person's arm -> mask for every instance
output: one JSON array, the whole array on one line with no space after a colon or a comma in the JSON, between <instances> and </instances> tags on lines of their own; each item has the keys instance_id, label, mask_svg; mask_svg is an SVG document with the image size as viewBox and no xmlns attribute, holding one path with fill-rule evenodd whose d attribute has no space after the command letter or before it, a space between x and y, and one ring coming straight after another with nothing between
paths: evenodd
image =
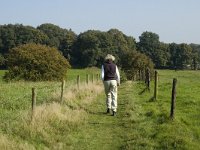
<instances>
[{"instance_id":1,"label":"person's arm","mask_svg":"<svg viewBox=\"0 0 200 150\"><path fill-rule=\"evenodd\" d=\"M116 65L116 70L117 80L117 84L120 85L120 74L117 66Z\"/></svg>"},{"instance_id":2,"label":"person's arm","mask_svg":"<svg viewBox=\"0 0 200 150\"><path fill-rule=\"evenodd\" d=\"M101 73L101 78L103 82L104 80L104 66L102 64Z\"/></svg>"}]
</instances>

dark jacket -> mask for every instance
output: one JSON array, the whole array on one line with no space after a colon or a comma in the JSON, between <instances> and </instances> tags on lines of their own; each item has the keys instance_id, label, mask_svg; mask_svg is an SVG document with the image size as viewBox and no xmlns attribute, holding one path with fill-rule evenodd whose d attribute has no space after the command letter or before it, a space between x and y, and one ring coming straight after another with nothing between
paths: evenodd
<instances>
[{"instance_id":1,"label":"dark jacket","mask_svg":"<svg viewBox=\"0 0 200 150\"><path fill-rule=\"evenodd\" d=\"M116 65L111 61L107 61L103 64L104 70L104 81L112 80L116 80L117 79L116 76Z\"/></svg>"}]
</instances>

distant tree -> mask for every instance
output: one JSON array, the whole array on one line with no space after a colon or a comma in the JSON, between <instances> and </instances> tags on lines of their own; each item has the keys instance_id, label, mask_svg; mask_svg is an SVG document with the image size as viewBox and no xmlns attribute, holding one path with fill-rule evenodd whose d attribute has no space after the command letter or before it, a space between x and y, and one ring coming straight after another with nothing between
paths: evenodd
<instances>
[{"instance_id":1,"label":"distant tree","mask_svg":"<svg viewBox=\"0 0 200 150\"><path fill-rule=\"evenodd\" d=\"M189 65L191 65L192 59L192 48L188 45L184 43L180 44L177 44L173 43L169 45L170 52L171 56L171 63L172 61L173 68L179 69L183 69L187 67Z\"/></svg>"},{"instance_id":2,"label":"distant tree","mask_svg":"<svg viewBox=\"0 0 200 150\"><path fill-rule=\"evenodd\" d=\"M16 45L16 38L15 33L14 26L10 25L6 26L0 26L0 40L1 38L0 46L0 50L2 54L3 54L7 53L9 49L15 47Z\"/></svg>"},{"instance_id":3,"label":"distant tree","mask_svg":"<svg viewBox=\"0 0 200 150\"><path fill-rule=\"evenodd\" d=\"M157 53L158 58L157 56L158 61L156 62L160 65L156 65L160 68L169 68L170 66L170 55L171 57L169 49L169 44L168 44L161 42L160 41Z\"/></svg>"},{"instance_id":4,"label":"distant tree","mask_svg":"<svg viewBox=\"0 0 200 150\"><path fill-rule=\"evenodd\" d=\"M190 44L190 45L192 49L192 57L191 55L192 59L192 69L197 70L200 63L200 45L196 44Z\"/></svg>"},{"instance_id":5,"label":"distant tree","mask_svg":"<svg viewBox=\"0 0 200 150\"><path fill-rule=\"evenodd\" d=\"M125 35L120 31L116 29L112 29L107 32L103 32L96 30L89 30L85 32L80 34L77 38L77 40L74 45L75 45L73 51L73 56L74 60L73 61L73 65L75 65L83 67L96 66L100 66L104 60L104 57L109 53L115 56L117 61L120 66L121 62L121 58L124 52L128 51L132 48L136 48L135 39L132 38Z\"/></svg>"},{"instance_id":6,"label":"distant tree","mask_svg":"<svg viewBox=\"0 0 200 150\"><path fill-rule=\"evenodd\" d=\"M4 79L9 80L21 80L19 79L35 81L52 80L60 80L66 76L67 70L70 66L68 62L61 54L57 49L42 45L38 44L26 44L11 49L9 52L8 59L7 57L8 72L5 74Z\"/></svg>"},{"instance_id":7,"label":"distant tree","mask_svg":"<svg viewBox=\"0 0 200 150\"><path fill-rule=\"evenodd\" d=\"M112 40L112 47L110 48L113 54L115 55L119 65L121 65L121 60L123 55L129 51L135 50L136 48L136 42L134 38L129 36L127 36L117 29L111 29L106 33L108 33Z\"/></svg>"},{"instance_id":8,"label":"distant tree","mask_svg":"<svg viewBox=\"0 0 200 150\"><path fill-rule=\"evenodd\" d=\"M177 69L178 63L179 57L178 59L179 56L178 51L179 45L175 43L171 43L170 45L169 43L169 49L171 57L170 58L170 68L175 69Z\"/></svg>"},{"instance_id":9,"label":"distant tree","mask_svg":"<svg viewBox=\"0 0 200 150\"><path fill-rule=\"evenodd\" d=\"M179 67L182 69L183 69L189 65L191 65L191 59L192 53L192 49L189 45L182 43L184 44L180 44L180 48L177 50L179 50L180 58L178 62L179 63Z\"/></svg>"},{"instance_id":10,"label":"distant tree","mask_svg":"<svg viewBox=\"0 0 200 150\"><path fill-rule=\"evenodd\" d=\"M72 56L72 50L77 37L76 36L73 32L70 31L70 32L63 37L60 41L60 44L58 48L63 54L65 57L66 58L70 61Z\"/></svg>"},{"instance_id":11,"label":"distant tree","mask_svg":"<svg viewBox=\"0 0 200 150\"><path fill-rule=\"evenodd\" d=\"M0 66L4 66L5 65L5 61L6 61L3 55L1 53L0 55Z\"/></svg>"},{"instance_id":12,"label":"distant tree","mask_svg":"<svg viewBox=\"0 0 200 150\"><path fill-rule=\"evenodd\" d=\"M61 52L62 51L64 56L67 57L70 55L73 44L76 39L76 34L71 30L64 29L59 27L59 26L53 24L47 23L46 23L37 27L37 29L41 31L47 35L49 39L47 43L50 47L51 46L58 48Z\"/></svg>"},{"instance_id":13,"label":"distant tree","mask_svg":"<svg viewBox=\"0 0 200 150\"><path fill-rule=\"evenodd\" d=\"M100 50L99 48L100 42L97 36L98 33L99 35L99 31L97 31L89 30L89 31L82 33L77 37L77 41L76 42L73 50L72 55L74 59L73 60L73 65L76 66L87 67L92 66L96 66L99 58L99 54Z\"/></svg>"},{"instance_id":14,"label":"distant tree","mask_svg":"<svg viewBox=\"0 0 200 150\"><path fill-rule=\"evenodd\" d=\"M45 34L34 28L30 26L24 26L20 24L16 24L14 25L10 24L8 25L4 25L0 26L0 53L4 54L8 53L8 50L14 47L18 46L22 44L31 43L35 43L46 44L48 38Z\"/></svg>"},{"instance_id":15,"label":"distant tree","mask_svg":"<svg viewBox=\"0 0 200 150\"><path fill-rule=\"evenodd\" d=\"M144 32L143 32L141 36L139 37L140 41L137 44L137 48L140 52L145 54L146 55L151 58L157 68L161 68L166 66L169 59L170 53L169 55L168 49L166 44L160 42L159 40L159 36L157 34L150 32L146 32L148 31Z\"/></svg>"}]
</instances>

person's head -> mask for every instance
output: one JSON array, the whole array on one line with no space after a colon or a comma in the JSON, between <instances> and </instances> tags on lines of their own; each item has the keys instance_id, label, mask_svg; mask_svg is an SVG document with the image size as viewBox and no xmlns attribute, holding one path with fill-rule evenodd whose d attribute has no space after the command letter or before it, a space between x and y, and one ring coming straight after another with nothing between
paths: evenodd
<instances>
[{"instance_id":1,"label":"person's head","mask_svg":"<svg viewBox=\"0 0 200 150\"><path fill-rule=\"evenodd\" d=\"M105 61L112 61L112 63L115 59L115 57L113 55L109 54L107 54L105 58Z\"/></svg>"}]
</instances>

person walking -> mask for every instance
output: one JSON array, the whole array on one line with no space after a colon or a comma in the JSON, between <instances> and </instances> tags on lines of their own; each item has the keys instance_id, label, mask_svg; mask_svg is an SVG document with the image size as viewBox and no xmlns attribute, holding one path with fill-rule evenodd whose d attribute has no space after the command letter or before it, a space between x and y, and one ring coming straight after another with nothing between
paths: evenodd
<instances>
[{"instance_id":1,"label":"person walking","mask_svg":"<svg viewBox=\"0 0 200 150\"><path fill-rule=\"evenodd\" d=\"M101 72L101 76L104 86L106 96L106 100L107 112L105 113L111 113L111 109L112 111L112 115L115 116L117 111L117 86L121 85L120 84L120 76L118 68L116 64L114 63L115 57L110 54L107 54L106 58L105 56L105 61L103 65L102 66Z\"/></svg>"}]
</instances>

